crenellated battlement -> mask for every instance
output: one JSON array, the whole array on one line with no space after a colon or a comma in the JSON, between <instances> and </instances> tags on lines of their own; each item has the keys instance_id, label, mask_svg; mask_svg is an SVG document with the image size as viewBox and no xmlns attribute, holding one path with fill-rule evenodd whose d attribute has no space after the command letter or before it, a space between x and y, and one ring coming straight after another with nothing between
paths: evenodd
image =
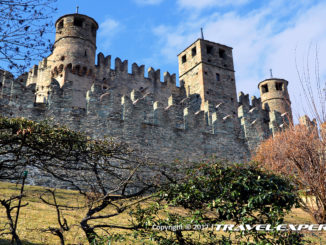
<instances>
[{"instance_id":1,"label":"crenellated battlement","mask_svg":"<svg viewBox=\"0 0 326 245\"><path fill-rule=\"evenodd\" d=\"M34 65L32 69L31 68L28 74L27 84L32 84L37 83L37 79L38 73L39 68L38 65Z\"/></svg>"},{"instance_id":2,"label":"crenellated battlement","mask_svg":"<svg viewBox=\"0 0 326 245\"><path fill-rule=\"evenodd\" d=\"M213 124L208 122L208 121L212 122L213 111L209 115L209 119L207 120L205 111L197 110L199 107L190 101L194 98L188 98L185 100L179 100L171 95L167 102L156 101L155 96L151 93L147 93L144 95L139 91L133 90L128 94L120 94L119 92L112 90L101 93L101 87L98 85L93 85L89 93L87 114L93 114L100 110L99 117L102 113L100 108L107 108L108 112L110 109L110 114L120 115L120 119L125 122L136 124L140 124L145 123L171 129L176 128L184 130L196 130L214 134L214 132L226 132L228 121L232 120L231 116L215 111L215 117ZM116 104L113 106L113 101L118 101L121 100L121 108ZM106 112L105 116L110 116ZM169 106L164 106L165 103Z\"/></svg>"},{"instance_id":3,"label":"crenellated battlement","mask_svg":"<svg viewBox=\"0 0 326 245\"><path fill-rule=\"evenodd\" d=\"M136 63L133 63L132 66L132 75L136 77L140 77L140 78L144 77L144 72L145 66L143 65L138 66Z\"/></svg>"},{"instance_id":4,"label":"crenellated battlement","mask_svg":"<svg viewBox=\"0 0 326 245\"><path fill-rule=\"evenodd\" d=\"M111 55L105 57L104 54L100 52L97 57L97 63L96 67L99 69L108 69L106 68L110 69L111 67Z\"/></svg>"},{"instance_id":5,"label":"crenellated battlement","mask_svg":"<svg viewBox=\"0 0 326 245\"><path fill-rule=\"evenodd\" d=\"M129 94L133 90L138 91L142 94L151 93L156 101L161 102L164 106L168 106L168 99L172 94L176 97L186 97L186 93L183 82L178 87L176 84L176 75L165 71L163 75L163 80L161 80L161 72L159 68L155 70L152 66L147 69L147 74L145 74L145 66L133 63L131 67L131 73L128 72L128 60L123 61L117 57L114 62L114 67L111 69L111 56L104 56L101 52L98 56L98 61L95 67L96 71L95 79L97 83L102 84L102 88L106 89L117 90L117 93L124 94Z\"/></svg>"},{"instance_id":6,"label":"crenellated battlement","mask_svg":"<svg viewBox=\"0 0 326 245\"><path fill-rule=\"evenodd\" d=\"M63 73L65 72L69 72L75 75L77 75L81 77L83 76L87 76L91 78L90 79L94 78L93 69L86 66L81 67L80 65L75 65L71 63L67 64L61 63L62 64L58 64L58 66L55 66L51 72L52 79L53 78L57 78L58 76L60 77L64 75Z\"/></svg>"},{"instance_id":7,"label":"crenellated battlement","mask_svg":"<svg viewBox=\"0 0 326 245\"><path fill-rule=\"evenodd\" d=\"M249 149L252 151L254 151L263 139L270 137L283 128L287 127L290 123L289 118L287 113L281 114L279 111L263 109L262 105L261 98L257 98L253 95L249 103L249 95L242 92L240 92L238 98L239 98L238 107L238 116L240 121L242 132L242 136L247 140Z\"/></svg>"},{"instance_id":8,"label":"crenellated battlement","mask_svg":"<svg viewBox=\"0 0 326 245\"><path fill-rule=\"evenodd\" d=\"M62 85L55 79L45 88L34 83L27 86L23 83L12 80L8 82L8 86L2 86L5 92L13 95L9 98L1 98L2 105L1 113L12 117L21 116L36 120L51 118L55 122L66 124L73 129L85 131L94 137L100 137L107 135L125 140L138 147L146 146L152 149L147 153L154 152L155 147L163 147L167 151L173 151L167 159L179 158L184 149L189 149L189 159L195 159L201 155L220 155L216 151L216 147L230 150L231 145L236 146L238 150L229 159L241 156L247 151L243 144L232 134L233 130L232 116L224 114L222 105L207 105L207 110L200 110L197 96L183 97L171 94L165 101L157 101L154 93L148 92L144 93L139 90L133 90L129 93L123 94L119 90L112 88L103 90L102 83L94 82L86 94L86 109L74 106L75 81L67 81ZM47 89L49 98L45 101L39 102L35 96L40 95L43 89ZM165 73L165 86L169 86L169 83L174 83L175 76ZM162 146L162 137L165 142ZM196 144L198 149L193 150ZM160 157L157 151L156 158Z\"/></svg>"},{"instance_id":9,"label":"crenellated battlement","mask_svg":"<svg viewBox=\"0 0 326 245\"><path fill-rule=\"evenodd\" d=\"M147 78L143 76L144 66L138 66L135 62L132 67L132 74L128 74L128 61L115 60L116 69L109 68L110 56L105 57L99 54L99 63L95 68L97 72L104 69L111 72L116 70L116 74L124 73L128 76L137 76L149 84L159 83L159 89L169 88L169 96L159 96L157 90L130 89L126 92L114 86L115 79L107 80L96 79L85 93L86 106L82 107L75 105L76 87L81 79L91 77L90 73L85 71L81 74L76 66L60 64L52 69L57 73L51 76L51 83L46 86L36 83L27 82L48 68L44 62L38 66L34 66L26 78L26 85L13 80L12 76L2 76L2 81L6 81L2 87L2 93L11 94L11 97L2 98L1 105L8 105L2 108L2 113L11 116L21 115L36 120L51 118L58 122L64 122L74 129L84 130L95 137L100 137L105 134L114 137L121 137L127 141L136 144L143 140L147 141L146 146L153 143L154 135L169 135L167 142L183 139L179 144L183 145L186 141L189 149L195 147L189 138L193 139L198 137L202 140L209 138L209 145L204 144L203 155L217 151L214 147L226 147L230 150L236 145L243 152L247 151L245 145L252 151L261 141L281 128L285 121L284 116L275 111L269 112L262 108L260 98L252 97L249 101L249 95L241 92L238 99L238 118L227 112L228 103L222 102L216 104L206 101L204 110L201 109L201 98L195 94L188 96L184 93L174 90L176 79L174 74L164 73L164 82L160 81L160 70L149 69ZM239 135L235 126L234 120L239 120L241 127ZM47 100L38 99L46 90L48 95ZM61 83L59 78L62 73L67 82ZM22 101L23 93L29 104ZM75 76L80 78L71 77L67 80L67 76Z\"/></svg>"},{"instance_id":10,"label":"crenellated battlement","mask_svg":"<svg viewBox=\"0 0 326 245\"><path fill-rule=\"evenodd\" d=\"M145 65L138 65L137 63L133 63L131 67L131 73L128 73L128 60L124 60L122 61L119 57L115 58L114 66L115 67L111 68L111 55L104 57L103 53L99 53L97 57L97 63L96 68L98 72L103 74L98 74L99 76L103 75L107 74L116 75L118 74L122 76L126 76L130 75L137 78L144 79L150 79L153 83L160 82L165 85L170 83L176 87L176 75L168 72L164 72L163 81L161 81L161 73L160 69L155 70L152 66L147 69L147 76L145 76ZM108 79L104 76L103 76L104 80ZM101 80L100 78L97 80Z\"/></svg>"},{"instance_id":11,"label":"crenellated battlement","mask_svg":"<svg viewBox=\"0 0 326 245\"><path fill-rule=\"evenodd\" d=\"M1 98L2 114L13 116L23 116L36 120L51 118L58 122L63 122L76 130L84 130L95 137L106 135L123 139L136 145L143 140L147 141L146 146L153 143L154 138L159 142L157 134L166 139L170 144L176 140L182 145L186 142L190 150L195 146L190 139L198 137L205 142L208 136L209 143L202 146L201 150L204 155L217 150L213 147L227 147L230 151L236 145L243 153L248 149L253 151L262 140L282 129L287 122L286 113L282 114L276 111L268 111L262 108L261 99L254 96L249 99L249 95L240 92L238 99L238 113L237 117L227 112L228 103L222 102L216 104L206 101L204 110L201 109L201 98L195 94L188 96L183 93L176 93L173 89L175 82L175 74L164 73L164 82L158 81L160 71L149 68L149 78L144 80L151 83L156 82L169 89L169 96L158 98L154 91L132 89L124 93L120 88L114 87L114 80L102 81L96 78L85 94L85 108L75 104L76 93L80 94L76 88L83 77L87 80L87 72L81 75L75 71L73 66L66 66L61 69L57 68L58 74L51 78L51 83L46 86L37 83L19 82L9 75L1 74L2 86L2 93L12 95ZM29 74L25 76L25 81L40 75L40 67L44 70L46 66L33 66ZM128 62L116 59L117 66L115 70L126 73ZM133 73L128 75L140 76L144 79L143 74L144 66L133 65ZM60 74L79 77L78 81L72 77L64 83L60 84ZM101 64L105 66L109 65L110 59L103 56L100 60ZM37 99L45 90L48 95L47 100ZM233 120L239 120L240 130L238 134ZM173 147L180 148L173 143Z\"/></svg>"},{"instance_id":12,"label":"crenellated battlement","mask_svg":"<svg viewBox=\"0 0 326 245\"><path fill-rule=\"evenodd\" d=\"M61 88L66 82L73 81L79 81L79 85L80 94L75 96L75 106L86 107L86 98L81 97L86 94L90 87L94 82L102 85L102 91L109 89L121 94L127 94L134 90L140 91L143 95L147 93L152 93L156 101L160 102L167 106L168 99L172 94L176 97L185 97L186 93L183 82L179 88L176 84L176 75L168 72L164 72L163 77L163 81L161 81L161 73L160 68L156 70L150 66L147 71L147 76L144 72L146 66L133 63L131 69L131 73L128 72L128 60L121 60L118 56L114 61L114 67L111 69L111 55L105 57L101 52L97 57L97 65L88 64L90 65L81 64L76 60L72 62L71 60L62 55L57 61L54 60L55 56L51 55L32 68L28 74L27 85L35 83L37 88L36 103L47 103L49 91L49 85L53 79L57 81Z\"/></svg>"}]
</instances>

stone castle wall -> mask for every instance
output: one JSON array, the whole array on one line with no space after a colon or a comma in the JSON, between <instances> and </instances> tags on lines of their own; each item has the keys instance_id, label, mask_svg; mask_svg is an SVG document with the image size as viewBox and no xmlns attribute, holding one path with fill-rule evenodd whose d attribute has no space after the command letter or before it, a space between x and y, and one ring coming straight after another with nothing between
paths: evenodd
<instances>
[{"instance_id":1,"label":"stone castle wall","mask_svg":"<svg viewBox=\"0 0 326 245\"><path fill-rule=\"evenodd\" d=\"M103 84L95 82L87 93L86 109L72 107L73 101L74 86L73 82L66 82L62 87L54 80L50 85L47 103L35 103L36 84L31 84L26 87L24 81L14 80L7 73L1 75L2 85L2 93L8 95L1 98L1 115L15 117L23 117L38 121L46 119L51 119L53 123L61 123L71 128L88 134L94 137L101 137L105 135L128 142L132 146L150 158L166 162L171 162L177 159L181 159L193 161L214 156L221 159L226 159L234 161L240 161L247 160L249 154L245 139L240 137L240 132L236 134L233 127L232 119L223 114L223 108L217 108L213 111L196 111L197 96L185 97L171 95L166 101L157 101L154 94L149 92L144 94L139 91L133 90L129 93L121 94L119 89L103 89ZM152 80L145 79L146 82L156 82ZM160 86L169 86L161 82Z\"/></svg>"},{"instance_id":2,"label":"stone castle wall","mask_svg":"<svg viewBox=\"0 0 326 245\"><path fill-rule=\"evenodd\" d=\"M79 72L73 67L66 66L56 72L54 77L46 75L52 70L47 59L43 60L28 73L15 80L9 72L0 73L1 88L0 113L5 116L14 117L23 117L38 121L51 118L53 123L61 123L71 128L88 134L94 137L110 136L120 140L126 141L149 157L163 161L170 162L177 159L184 159L193 161L214 156L218 158L234 161L241 161L249 159L250 153L255 150L259 143L282 128L288 121L286 117L277 111L268 111L263 108L260 98L253 97L249 103L249 95L239 93L237 115L227 113L230 107L228 99L223 102L216 104L206 100L204 109L201 109L202 100L196 92L188 96L183 82L180 87L176 86L175 74L164 73L164 81L160 81L160 71L149 67L147 77L144 73L145 67L133 63L131 69L132 73L128 73L128 61L122 61L116 57L113 69L111 67L111 57L99 53L94 70L94 76L84 73ZM38 99L39 94L43 95L42 99ZM94 83L90 82L95 76ZM239 128L234 126L238 124Z\"/></svg>"}]
</instances>

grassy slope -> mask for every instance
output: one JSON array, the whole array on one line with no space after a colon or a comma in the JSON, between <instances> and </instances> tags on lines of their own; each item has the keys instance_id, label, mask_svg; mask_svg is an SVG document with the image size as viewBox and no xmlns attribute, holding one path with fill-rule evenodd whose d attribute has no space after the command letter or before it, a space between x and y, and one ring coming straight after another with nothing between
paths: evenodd
<instances>
[{"instance_id":1,"label":"grassy slope","mask_svg":"<svg viewBox=\"0 0 326 245\"><path fill-rule=\"evenodd\" d=\"M48 228L49 226L58 227L56 219L57 219L55 209L42 203L39 198L40 194L44 192L44 187L26 186L25 191L26 198L22 200L29 203L29 205L21 210L18 226L18 231L20 238L24 240L24 244L59 244L59 240L51 234L42 232L39 230ZM67 244L84 244L86 243L84 235L82 231L77 225L85 213L84 208L79 210L72 210L64 211L64 215L67 220L69 225L75 224L70 231L66 233ZM68 204L71 206L82 206L84 203L84 199L77 192L66 190L57 190L57 194L60 204ZM309 223L313 223L308 214L299 209L293 209L291 213L286 218L286 223L300 224ZM17 185L1 182L0 183L0 199L18 194L19 192L20 185L16 186ZM319 234L315 233L318 237L311 236L311 232L307 234L307 238L315 244L326 244L326 231ZM110 222L119 224L128 222L129 216L126 214L110 219ZM0 206L0 230L6 222L5 210ZM0 237L0 244L9 244L8 237ZM110 210L106 210L108 213ZM322 239L320 243L320 238Z\"/></svg>"}]
</instances>

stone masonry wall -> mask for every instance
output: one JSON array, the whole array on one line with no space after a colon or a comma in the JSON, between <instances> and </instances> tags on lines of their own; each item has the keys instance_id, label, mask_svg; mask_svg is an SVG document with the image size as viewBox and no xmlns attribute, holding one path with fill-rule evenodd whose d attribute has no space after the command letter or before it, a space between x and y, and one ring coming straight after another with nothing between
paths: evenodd
<instances>
[{"instance_id":1,"label":"stone masonry wall","mask_svg":"<svg viewBox=\"0 0 326 245\"><path fill-rule=\"evenodd\" d=\"M5 116L18 117L23 117L35 120L51 119L55 123L64 124L73 129L84 132L94 137L110 136L128 142L132 146L142 151L145 156L164 162L171 162L177 159L183 159L193 161L214 156L221 159L227 159L233 161L242 161L247 159L249 154L245 140L238 137L234 132L230 118L222 116L218 109L214 111L200 111L192 110L195 98L187 97L180 101L180 97L171 95L166 102L155 101L155 95L149 92L145 94L135 90L122 96L119 90L109 89L103 90L103 84L94 83L87 95L87 108L83 109L72 107L73 82L67 82L61 87L55 80L50 84L51 92L47 103L34 103L35 97L35 83L26 87L18 81L7 79L2 75L3 84L2 89L4 93L8 93L13 96L1 98L1 114Z\"/></svg>"}]
</instances>

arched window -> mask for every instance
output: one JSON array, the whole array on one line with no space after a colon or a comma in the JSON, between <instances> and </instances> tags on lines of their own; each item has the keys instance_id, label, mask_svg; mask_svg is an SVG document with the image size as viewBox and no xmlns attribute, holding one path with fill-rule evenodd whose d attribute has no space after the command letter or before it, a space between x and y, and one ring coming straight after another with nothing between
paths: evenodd
<instances>
[{"instance_id":1,"label":"arched window","mask_svg":"<svg viewBox=\"0 0 326 245\"><path fill-rule=\"evenodd\" d=\"M72 69L72 64L70 62L66 67L67 70L71 71Z\"/></svg>"},{"instance_id":2,"label":"arched window","mask_svg":"<svg viewBox=\"0 0 326 245\"><path fill-rule=\"evenodd\" d=\"M270 90L268 90L268 85L266 84L261 86L262 90L262 93L266 93Z\"/></svg>"},{"instance_id":3,"label":"arched window","mask_svg":"<svg viewBox=\"0 0 326 245\"><path fill-rule=\"evenodd\" d=\"M54 69L54 74L55 76L58 75L58 70L56 66Z\"/></svg>"},{"instance_id":4,"label":"arched window","mask_svg":"<svg viewBox=\"0 0 326 245\"><path fill-rule=\"evenodd\" d=\"M81 74L82 76L86 75L87 71L87 67L83 67L82 71L81 69Z\"/></svg>"},{"instance_id":5,"label":"arched window","mask_svg":"<svg viewBox=\"0 0 326 245\"><path fill-rule=\"evenodd\" d=\"M76 72L76 74L79 74L80 70L80 65L77 65L76 67L75 65L74 72Z\"/></svg>"},{"instance_id":6,"label":"arched window","mask_svg":"<svg viewBox=\"0 0 326 245\"><path fill-rule=\"evenodd\" d=\"M63 70L64 66L62 63L59 67L58 71L60 74Z\"/></svg>"},{"instance_id":7,"label":"arched window","mask_svg":"<svg viewBox=\"0 0 326 245\"><path fill-rule=\"evenodd\" d=\"M279 82L276 82L275 85L276 90L281 91L283 90L283 84Z\"/></svg>"},{"instance_id":8,"label":"arched window","mask_svg":"<svg viewBox=\"0 0 326 245\"><path fill-rule=\"evenodd\" d=\"M83 25L84 19L79 17L75 17L74 20L73 25L74 23L74 26L82 27Z\"/></svg>"},{"instance_id":9,"label":"arched window","mask_svg":"<svg viewBox=\"0 0 326 245\"><path fill-rule=\"evenodd\" d=\"M64 22L62 19L58 24L57 28L60 29L62 29L64 26Z\"/></svg>"}]
</instances>

